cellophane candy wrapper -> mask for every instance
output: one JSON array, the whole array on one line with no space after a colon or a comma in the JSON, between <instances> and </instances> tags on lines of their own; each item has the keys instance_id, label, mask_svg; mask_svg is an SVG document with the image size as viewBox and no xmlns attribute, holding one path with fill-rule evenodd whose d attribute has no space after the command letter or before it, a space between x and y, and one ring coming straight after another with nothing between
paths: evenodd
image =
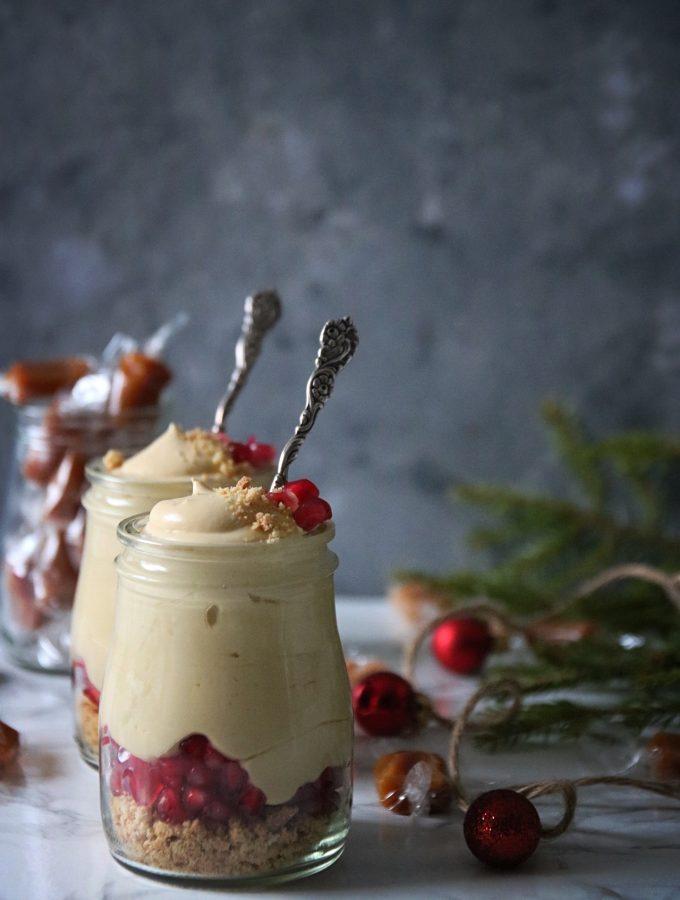
<instances>
[{"instance_id":1,"label":"cellophane candy wrapper","mask_svg":"<svg viewBox=\"0 0 680 900\"><path fill-rule=\"evenodd\" d=\"M104 454L112 446L130 454L148 444L162 425L163 409L162 396L173 374L161 357L169 339L187 322L186 314L178 314L142 343L125 334L114 334L99 358L84 356L14 363L0 378L0 394L17 408L18 427L15 452L5 491L4 540L3 631L17 660L33 667L62 671L68 670L69 615L75 591L83 543L85 515L80 501L86 487L85 466L90 459Z\"/></svg>"}]
</instances>

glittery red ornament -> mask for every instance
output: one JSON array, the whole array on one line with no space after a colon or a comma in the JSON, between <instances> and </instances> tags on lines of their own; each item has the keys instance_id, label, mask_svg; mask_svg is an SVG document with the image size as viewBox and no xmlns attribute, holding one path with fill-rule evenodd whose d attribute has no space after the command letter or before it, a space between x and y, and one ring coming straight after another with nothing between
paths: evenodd
<instances>
[{"instance_id":1,"label":"glittery red ornament","mask_svg":"<svg viewBox=\"0 0 680 900\"><path fill-rule=\"evenodd\" d=\"M352 692L352 701L356 721L364 731L373 736L392 736L405 733L413 729L416 723L417 711L416 695L410 683L395 673L383 671L369 674L355 685Z\"/></svg>"},{"instance_id":2,"label":"glittery red ornament","mask_svg":"<svg viewBox=\"0 0 680 900\"><path fill-rule=\"evenodd\" d=\"M541 822L535 807L525 796L508 789L498 789L481 794L470 806L464 820L464 836L470 851L482 862L489 866L497 868L510 868L520 865L534 853L541 836Z\"/></svg>"},{"instance_id":3,"label":"glittery red ornament","mask_svg":"<svg viewBox=\"0 0 680 900\"><path fill-rule=\"evenodd\" d=\"M486 621L473 617L451 616L439 624L433 632L431 645L433 654L444 668L457 674L467 675L475 673L480 670L493 645L493 639Z\"/></svg>"}]
</instances>

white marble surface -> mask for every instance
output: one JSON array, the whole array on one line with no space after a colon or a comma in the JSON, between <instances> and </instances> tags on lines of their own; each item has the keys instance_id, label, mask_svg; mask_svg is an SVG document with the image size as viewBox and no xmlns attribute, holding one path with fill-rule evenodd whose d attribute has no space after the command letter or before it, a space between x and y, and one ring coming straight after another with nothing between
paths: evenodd
<instances>
[{"instance_id":1,"label":"white marble surface","mask_svg":"<svg viewBox=\"0 0 680 900\"><path fill-rule=\"evenodd\" d=\"M360 738L357 747L357 778L353 825L346 853L334 867L307 880L270 890L242 892L250 899L283 895L338 898L534 898L680 898L680 810L670 802L634 792L591 791L584 795L574 827L559 840L542 843L532 860L515 873L494 873L483 868L471 857L463 841L459 812L446 819L413 822L392 815L377 806L369 776L371 760L392 745ZM18 670L1 657L0 716L22 731L21 769L0 782L0 900L82 900L177 897L186 900L213 896L221 891L176 887L131 873L112 861L99 822L97 775L80 761L71 738L68 680ZM624 741L603 751L592 745L561 752L481 757L468 746L463 760L476 787L514 783L538 777L627 768L635 757L635 748ZM347 649L395 661L399 627L379 601L343 600L338 605L341 630ZM425 666L420 684L451 695L451 703L459 702L461 685ZM417 742L443 749L445 736L433 731ZM539 811L550 817L550 804L542 804Z\"/></svg>"}]
</instances>

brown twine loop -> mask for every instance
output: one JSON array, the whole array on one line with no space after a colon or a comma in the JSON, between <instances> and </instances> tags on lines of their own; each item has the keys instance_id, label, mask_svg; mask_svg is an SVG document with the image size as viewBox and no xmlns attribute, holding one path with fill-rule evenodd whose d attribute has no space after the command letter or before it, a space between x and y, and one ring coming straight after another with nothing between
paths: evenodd
<instances>
[{"instance_id":1,"label":"brown twine loop","mask_svg":"<svg viewBox=\"0 0 680 900\"><path fill-rule=\"evenodd\" d=\"M409 681L413 681L417 657L426 639L444 622L452 616L475 614L487 619L491 624L496 626L501 635L508 635L512 633L523 634L523 629L489 603L477 603L476 604L464 605L449 611L424 624L407 647L404 655L403 664L404 677Z\"/></svg>"},{"instance_id":2,"label":"brown twine loop","mask_svg":"<svg viewBox=\"0 0 680 900\"><path fill-rule=\"evenodd\" d=\"M560 793L564 803L564 811L559 821L554 826L542 826L542 837L548 839L558 837L568 829L574 818L578 801L577 788L598 785L608 785L635 788L680 801L680 784L675 785L623 776L606 775L580 778L573 780L556 780L532 783L511 788L529 799ZM484 685L470 697L461 714L454 724L451 733L448 756L449 771L457 804L462 811L466 812L470 804L462 789L460 767L460 748L463 736L469 724L472 714L482 699L494 696L498 698L509 697L512 705L497 716L491 717L484 722L485 726L509 720L520 708L522 701L519 684L511 679L502 679Z\"/></svg>"},{"instance_id":3,"label":"brown twine loop","mask_svg":"<svg viewBox=\"0 0 680 900\"><path fill-rule=\"evenodd\" d=\"M506 695L510 700L510 706L495 715L488 716L484 722L484 726L499 724L508 720L514 716L521 706L521 695L519 685L511 679L502 679L482 686L470 697L453 725L450 738L447 762L457 804L462 811L466 812L470 804L463 791L461 781L459 760L462 737L470 722L471 716L481 700L490 697L502 698Z\"/></svg>"},{"instance_id":4,"label":"brown twine loop","mask_svg":"<svg viewBox=\"0 0 680 900\"><path fill-rule=\"evenodd\" d=\"M661 588L680 613L680 573L669 574L659 569L642 564L621 564L607 569L581 584L572 595L553 615L559 615L576 601L585 597L614 582L627 579L635 579L649 582Z\"/></svg>"}]
</instances>

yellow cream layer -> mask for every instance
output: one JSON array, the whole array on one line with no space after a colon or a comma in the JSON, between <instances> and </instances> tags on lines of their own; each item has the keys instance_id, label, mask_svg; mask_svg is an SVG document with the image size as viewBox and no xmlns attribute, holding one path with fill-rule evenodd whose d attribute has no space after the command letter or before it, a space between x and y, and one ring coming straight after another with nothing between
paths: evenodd
<instances>
[{"instance_id":1,"label":"yellow cream layer","mask_svg":"<svg viewBox=\"0 0 680 900\"><path fill-rule=\"evenodd\" d=\"M316 778L326 766L346 765L351 757L353 723L346 670L336 627L332 575L337 558L325 547L333 529L329 524L313 535L296 534L285 540L223 546L154 544L163 551L150 554L128 546L118 561L120 585L115 635L109 658L101 707L101 719L115 741L135 755L148 760L174 752L180 740L192 733L205 734L222 753L241 762L253 783L263 790L270 805L289 801L299 786Z\"/></svg>"}]
</instances>

